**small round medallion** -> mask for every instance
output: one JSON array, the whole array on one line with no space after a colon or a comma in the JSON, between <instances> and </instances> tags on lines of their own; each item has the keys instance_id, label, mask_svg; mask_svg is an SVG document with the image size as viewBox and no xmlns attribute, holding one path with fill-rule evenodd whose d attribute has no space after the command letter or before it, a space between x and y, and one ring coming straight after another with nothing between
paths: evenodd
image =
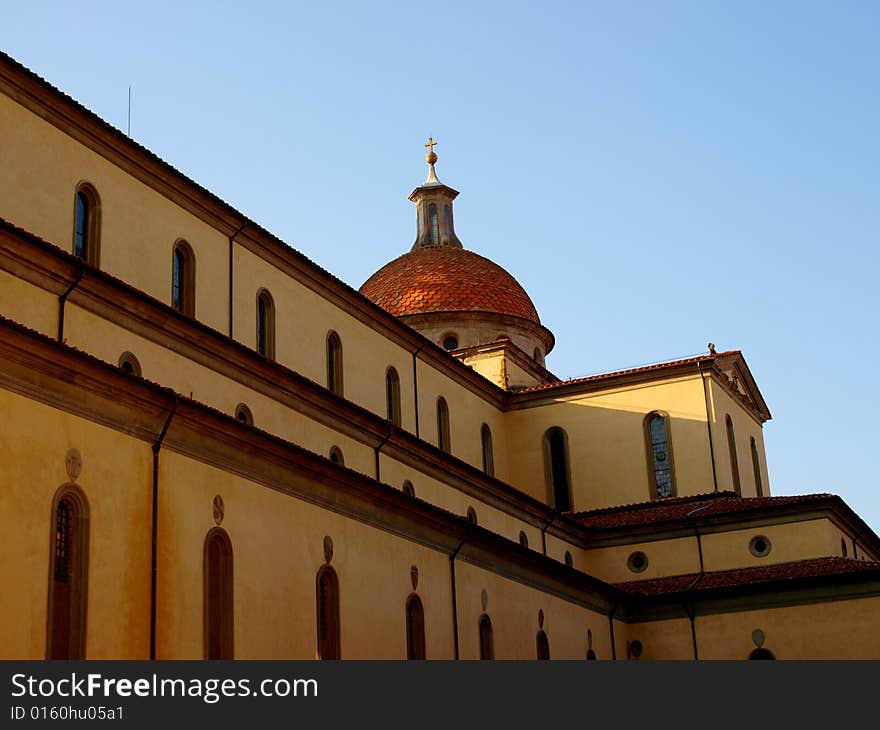
<instances>
[{"instance_id":1,"label":"small round medallion","mask_svg":"<svg viewBox=\"0 0 880 730\"><path fill-rule=\"evenodd\" d=\"M417 590L419 575L418 567L416 565L412 565L410 574L413 591Z\"/></svg>"},{"instance_id":2,"label":"small round medallion","mask_svg":"<svg viewBox=\"0 0 880 730\"><path fill-rule=\"evenodd\" d=\"M481 603L484 613L487 609L488 603L488 593L484 588L481 593Z\"/></svg>"},{"instance_id":3,"label":"small round medallion","mask_svg":"<svg viewBox=\"0 0 880 730\"><path fill-rule=\"evenodd\" d=\"M538 619L539 629L543 629L544 621L544 613L542 609L539 609L538 614Z\"/></svg>"},{"instance_id":4,"label":"small round medallion","mask_svg":"<svg viewBox=\"0 0 880 730\"><path fill-rule=\"evenodd\" d=\"M752 639L755 645L759 648L763 646L765 639L764 632L760 629L755 629L752 633Z\"/></svg>"}]
</instances>

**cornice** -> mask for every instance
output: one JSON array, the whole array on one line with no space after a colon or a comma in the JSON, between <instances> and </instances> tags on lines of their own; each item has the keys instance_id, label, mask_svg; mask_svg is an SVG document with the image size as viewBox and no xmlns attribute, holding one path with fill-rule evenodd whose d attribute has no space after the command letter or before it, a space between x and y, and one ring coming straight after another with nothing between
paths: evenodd
<instances>
[{"instance_id":1,"label":"cornice","mask_svg":"<svg viewBox=\"0 0 880 730\"><path fill-rule=\"evenodd\" d=\"M331 301L352 316L411 352L419 351L419 357L442 371L449 377L499 407L503 400L503 392L428 340L252 220L138 143L4 53L0 52L0 91L50 124L95 152L146 185L228 237L246 225L235 241Z\"/></svg>"},{"instance_id":2,"label":"cornice","mask_svg":"<svg viewBox=\"0 0 880 730\"><path fill-rule=\"evenodd\" d=\"M0 317L0 386L153 444L173 406L175 415L166 433L163 448L244 477L253 482L450 555L460 546L458 559L597 611L605 612L626 598L621 590L476 525L465 519L347 468L144 379L139 378Z\"/></svg>"},{"instance_id":3,"label":"cornice","mask_svg":"<svg viewBox=\"0 0 880 730\"><path fill-rule=\"evenodd\" d=\"M382 444L382 453L534 526L542 527L552 520L549 532L576 545L583 545L584 533L580 525L540 501L493 477L399 428L390 428L387 420L348 400L276 362L268 360L242 344L98 269L85 265L82 278L67 301L273 399L373 449ZM0 221L0 268L56 294L60 294L79 273L77 259L61 249Z\"/></svg>"}]
</instances>

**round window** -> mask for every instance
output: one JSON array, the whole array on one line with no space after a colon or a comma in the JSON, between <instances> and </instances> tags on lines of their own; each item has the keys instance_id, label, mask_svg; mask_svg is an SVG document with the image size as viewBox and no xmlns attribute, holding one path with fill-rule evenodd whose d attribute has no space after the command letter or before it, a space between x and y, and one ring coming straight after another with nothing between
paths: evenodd
<instances>
[{"instance_id":1,"label":"round window","mask_svg":"<svg viewBox=\"0 0 880 730\"><path fill-rule=\"evenodd\" d=\"M459 345L458 338L453 334L449 334L444 337L443 342L443 348L448 351L457 349Z\"/></svg>"},{"instance_id":2,"label":"round window","mask_svg":"<svg viewBox=\"0 0 880 730\"><path fill-rule=\"evenodd\" d=\"M756 557L766 557L770 552L772 546L770 540L765 536L759 535L754 537L750 540L749 547L750 553Z\"/></svg>"},{"instance_id":3,"label":"round window","mask_svg":"<svg viewBox=\"0 0 880 730\"><path fill-rule=\"evenodd\" d=\"M637 551L629 555L627 562L627 566L631 572L638 573L643 572L648 566L648 559L645 553Z\"/></svg>"}]
</instances>

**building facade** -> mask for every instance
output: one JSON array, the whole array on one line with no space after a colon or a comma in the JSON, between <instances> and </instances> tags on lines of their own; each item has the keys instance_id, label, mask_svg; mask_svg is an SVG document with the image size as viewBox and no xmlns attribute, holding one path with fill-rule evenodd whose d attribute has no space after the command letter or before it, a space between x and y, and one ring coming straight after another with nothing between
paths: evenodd
<instances>
[{"instance_id":1,"label":"building facade","mask_svg":"<svg viewBox=\"0 0 880 730\"><path fill-rule=\"evenodd\" d=\"M560 382L546 367L555 340L529 296L503 268L464 247L454 228L454 190L437 179L433 141L429 141L428 179L409 196L417 208L416 243L355 291L9 57L0 55L0 397L3 408L0 577L9 588L0 608L2 658L569 658L874 658L879 657L880 539L834 494L772 497L762 434L770 413L741 352L730 351Z\"/></svg>"}]
</instances>

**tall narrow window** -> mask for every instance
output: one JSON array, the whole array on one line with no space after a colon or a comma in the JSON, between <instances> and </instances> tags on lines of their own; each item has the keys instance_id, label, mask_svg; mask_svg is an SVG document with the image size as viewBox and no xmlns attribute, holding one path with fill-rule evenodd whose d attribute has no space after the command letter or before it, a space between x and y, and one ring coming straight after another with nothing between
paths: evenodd
<instances>
[{"instance_id":1,"label":"tall narrow window","mask_svg":"<svg viewBox=\"0 0 880 730\"><path fill-rule=\"evenodd\" d=\"M339 585L337 575L333 568L325 564L318 572L316 584L317 614L317 650L319 659L329 660L341 658L340 627L339 596Z\"/></svg>"},{"instance_id":2,"label":"tall narrow window","mask_svg":"<svg viewBox=\"0 0 880 730\"><path fill-rule=\"evenodd\" d=\"M490 660L494 659L494 645L492 624L488 615L484 613L481 616L479 622L479 648L481 660Z\"/></svg>"},{"instance_id":3,"label":"tall narrow window","mask_svg":"<svg viewBox=\"0 0 880 730\"><path fill-rule=\"evenodd\" d=\"M52 534L49 577L47 651L47 659L85 659L85 651L89 525L88 505L84 494L77 486L65 485L56 494L53 505L51 526Z\"/></svg>"},{"instance_id":4,"label":"tall narrow window","mask_svg":"<svg viewBox=\"0 0 880 730\"><path fill-rule=\"evenodd\" d=\"M481 428L481 437L482 453L483 471L490 476L494 476L494 460L492 436L491 431L488 425L484 423Z\"/></svg>"},{"instance_id":5,"label":"tall narrow window","mask_svg":"<svg viewBox=\"0 0 880 730\"><path fill-rule=\"evenodd\" d=\"M74 225L74 236L73 247L74 255L97 268L99 261L100 207L100 200L94 187L87 183L81 183L78 187L75 194Z\"/></svg>"},{"instance_id":6,"label":"tall narrow window","mask_svg":"<svg viewBox=\"0 0 880 730\"><path fill-rule=\"evenodd\" d=\"M726 425L729 454L733 484L733 488L737 495L741 495L741 486L736 444L733 422L731 417L727 414L726 419Z\"/></svg>"},{"instance_id":7,"label":"tall narrow window","mask_svg":"<svg viewBox=\"0 0 880 730\"><path fill-rule=\"evenodd\" d=\"M195 259L192 249L186 241L180 240L175 243L173 250L172 293L172 306L178 311L191 317L195 316Z\"/></svg>"},{"instance_id":8,"label":"tall narrow window","mask_svg":"<svg viewBox=\"0 0 880 730\"><path fill-rule=\"evenodd\" d=\"M231 541L226 531L219 527L215 527L208 532L204 545L204 613L205 659L234 659L233 586L233 554Z\"/></svg>"},{"instance_id":9,"label":"tall narrow window","mask_svg":"<svg viewBox=\"0 0 880 730\"><path fill-rule=\"evenodd\" d=\"M544 438L545 470L547 476L549 496L553 507L561 511L571 511L570 481L570 472L568 456L567 435L564 430L558 427L553 427L547 431Z\"/></svg>"},{"instance_id":10,"label":"tall narrow window","mask_svg":"<svg viewBox=\"0 0 880 730\"><path fill-rule=\"evenodd\" d=\"M332 462L337 465L344 466L344 457L342 452L340 448L336 446L332 446L329 453L329 457Z\"/></svg>"},{"instance_id":11,"label":"tall narrow window","mask_svg":"<svg viewBox=\"0 0 880 730\"><path fill-rule=\"evenodd\" d=\"M389 367L386 372L386 396L387 418L394 426L401 426L401 407L400 380L397 372L394 367Z\"/></svg>"},{"instance_id":12,"label":"tall narrow window","mask_svg":"<svg viewBox=\"0 0 880 730\"><path fill-rule=\"evenodd\" d=\"M750 444L752 461L756 491L756 495L763 498L764 494L761 473L760 461L756 441L754 437L750 437Z\"/></svg>"},{"instance_id":13,"label":"tall narrow window","mask_svg":"<svg viewBox=\"0 0 880 730\"><path fill-rule=\"evenodd\" d=\"M418 595L414 593L407 598L406 606L407 660L422 660L426 659L425 636L425 626L423 605Z\"/></svg>"},{"instance_id":14,"label":"tall narrow window","mask_svg":"<svg viewBox=\"0 0 880 730\"><path fill-rule=\"evenodd\" d=\"M444 205L444 212L446 231L446 235L451 238L453 229L452 224L452 220L451 207L448 205Z\"/></svg>"},{"instance_id":15,"label":"tall narrow window","mask_svg":"<svg viewBox=\"0 0 880 730\"><path fill-rule=\"evenodd\" d=\"M536 658L539 660L550 660L550 652L549 641L546 632L542 630L539 630L536 637Z\"/></svg>"},{"instance_id":16,"label":"tall narrow window","mask_svg":"<svg viewBox=\"0 0 880 730\"><path fill-rule=\"evenodd\" d=\"M275 359L275 310L273 298L265 288L258 292L257 301L256 341L258 354L270 359Z\"/></svg>"},{"instance_id":17,"label":"tall narrow window","mask_svg":"<svg viewBox=\"0 0 880 730\"><path fill-rule=\"evenodd\" d=\"M339 395L343 395L343 357L341 340L336 332L332 331L328 334L327 341L327 351L326 355L327 363L327 377L328 389Z\"/></svg>"},{"instance_id":18,"label":"tall narrow window","mask_svg":"<svg viewBox=\"0 0 880 730\"><path fill-rule=\"evenodd\" d=\"M450 453L450 436L449 413L447 403L443 397L439 397L437 401L437 420L438 446L443 452Z\"/></svg>"},{"instance_id":19,"label":"tall narrow window","mask_svg":"<svg viewBox=\"0 0 880 730\"><path fill-rule=\"evenodd\" d=\"M655 412L648 415L645 419L645 431L650 482L652 499L660 499L674 496L675 490L671 446L669 435L668 418L665 414Z\"/></svg>"},{"instance_id":20,"label":"tall narrow window","mask_svg":"<svg viewBox=\"0 0 880 730\"><path fill-rule=\"evenodd\" d=\"M438 221L437 208L435 204L431 203L429 206L429 226L431 242L434 245L439 245L440 240L439 233L439 226Z\"/></svg>"}]
</instances>

